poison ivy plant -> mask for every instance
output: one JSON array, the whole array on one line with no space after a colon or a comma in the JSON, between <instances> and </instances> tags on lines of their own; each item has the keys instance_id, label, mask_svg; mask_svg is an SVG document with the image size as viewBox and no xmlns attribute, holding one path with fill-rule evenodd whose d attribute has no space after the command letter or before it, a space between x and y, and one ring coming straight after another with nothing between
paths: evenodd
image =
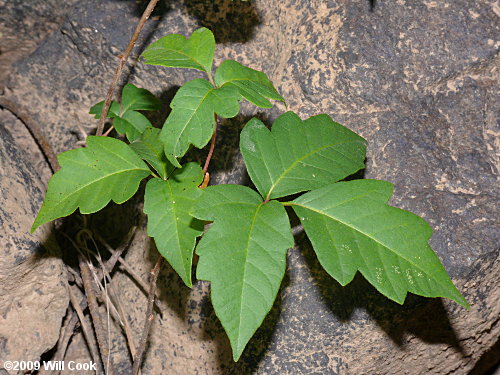
<instances>
[{"instance_id":1,"label":"poison ivy plant","mask_svg":"<svg viewBox=\"0 0 500 375\"><path fill-rule=\"evenodd\" d=\"M93 213L103 208L112 200L116 203L123 203L135 194L139 186L140 181L150 174L149 168L126 143L114 138L89 136L87 140L88 147L68 151L59 155L58 159L61 169L53 175L49 182L46 196L43 204L32 227L32 232L41 225L55 219L69 215L79 208L82 214Z\"/></svg>"},{"instance_id":2,"label":"poison ivy plant","mask_svg":"<svg viewBox=\"0 0 500 375\"><path fill-rule=\"evenodd\" d=\"M175 170L167 180L156 178L149 180L146 186L144 206L144 211L148 216L148 234L154 238L159 251L189 287L192 285L191 274L193 251L196 239L203 231L203 222L192 217L189 213L195 203L200 196L202 190L197 188L203 180L203 173L201 167L195 163L188 163L181 168Z\"/></svg>"},{"instance_id":3,"label":"poison ivy plant","mask_svg":"<svg viewBox=\"0 0 500 375\"><path fill-rule=\"evenodd\" d=\"M286 252L294 243L285 209L280 202L274 201L264 204L263 199L254 191L247 187L236 185L219 185L206 188L193 211L193 215L201 220L214 221L213 225L200 242L196 251L200 257L197 268L197 275L199 279L211 281L211 295L214 308L230 339L235 360L239 358L249 340L270 310L279 289L286 267Z\"/></svg>"},{"instance_id":4,"label":"poison ivy plant","mask_svg":"<svg viewBox=\"0 0 500 375\"><path fill-rule=\"evenodd\" d=\"M183 36L178 34L171 34L161 38L157 41L153 43L144 51L142 55L145 59L147 64L155 65L159 65L167 67L188 68L199 70L204 72L210 75L211 73L215 47L215 39L213 34L208 28L200 28L193 32L190 38L187 39Z\"/></svg>"},{"instance_id":5,"label":"poison ivy plant","mask_svg":"<svg viewBox=\"0 0 500 375\"><path fill-rule=\"evenodd\" d=\"M205 79L195 79L185 84L177 93L171 103L172 112L164 124L160 137L164 144L167 157L175 166L180 167L177 157L182 157L187 151L191 144L198 148L204 147L209 141L215 129L215 113L221 117L230 118L236 116L240 111L238 91L230 87L224 87L216 88Z\"/></svg>"},{"instance_id":6,"label":"poison ivy plant","mask_svg":"<svg viewBox=\"0 0 500 375\"><path fill-rule=\"evenodd\" d=\"M167 159L163 151L163 146L159 138L160 134L160 130L156 128L151 127L146 129L141 135L140 138L131 143L130 146L142 159L151 165L161 178L166 179L168 176L175 168Z\"/></svg>"},{"instance_id":7,"label":"poison ivy plant","mask_svg":"<svg viewBox=\"0 0 500 375\"><path fill-rule=\"evenodd\" d=\"M266 198L277 198L292 194L317 188L334 183L364 168L364 163L366 148L366 142L363 138L334 121L328 115L318 115L303 121L293 112L287 112L276 120L270 132L260 120L253 119L246 125L241 134L240 148L246 163L249 175L260 193Z\"/></svg>"},{"instance_id":8,"label":"poison ivy plant","mask_svg":"<svg viewBox=\"0 0 500 375\"><path fill-rule=\"evenodd\" d=\"M393 186L389 182L374 180L355 180L326 186L303 195L289 203L298 215L311 242L321 264L329 274L344 286L351 281L359 270L367 280L388 298L402 304L408 292L428 297L447 297L467 306L467 303L453 285L437 257L428 244L432 229L423 219L412 213L385 204L392 196Z\"/></svg>"},{"instance_id":9,"label":"poison ivy plant","mask_svg":"<svg viewBox=\"0 0 500 375\"><path fill-rule=\"evenodd\" d=\"M277 91L267 76L263 73L244 66L235 61L227 60L222 63L217 70L215 76L215 83L218 87L225 88L232 87L236 88L241 95L250 102L262 108L271 108L272 104L267 98L276 100L285 101Z\"/></svg>"},{"instance_id":10,"label":"poison ivy plant","mask_svg":"<svg viewBox=\"0 0 500 375\"><path fill-rule=\"evenodd\" d=\"M129 83L125 85L122 91L122 100L121 104L113 101L108 112L108 117L113 119L113 124L116 130L120 134L125 134L127 138L131 142L139 138L142 133L148 128L153 127L148 118L138 111L141 110L153 111L161 109L161 103L153 94L146 90L135 86ZM104 102L99 102L90 109L90 114L94 114L96 119L99 119L103 108Z\"/></svg>"},{"instance_id":11,"label":"poison ivy plant","mask_svg":"<svg viewBox=\"0 0 500 375\"><path fill-rule=\"evenodd\" d=\"M197 279L211 281L211 296L215 311L230 339L235 361L239 359L247 344L273 305L286 268L286 253L294 244L286 207L297 214L322 266L338 282L346 286L359 271L382 295L402 304L408 292L428 297L447 297L468 308L467 303L451 281L439 260L428 244L432 231L429 225L418 216L387 204L392 195L392 185L387 181L369 180L340 181L364 168L367 142L360 136L323 114L304 119L289 111L279 116L270 129L257 119L250 120L241 131L240 149L250 177L257 190L237 185L220 185L204 188L208 179L207 169L213 152L213 141L203 170L197 163L180 163L190 147L202 148L215 137L218 117L233 118L239 113L241 100L245 99L262 109L272 107L271 100L285 101L265 74L231 60L223 61L212 76L215 40L210 30L201 27L188 38L177 34L165 36L148 47L143 54L146 63L168 67L195 69L204 73L207 79L195 78L179 89L170 104L172 110L160 130L154 127L140 111L160 109L160 102L149 91L127 84L123 89L121 103L112 102L108 115L119 134L125 134L130 143L107 137L88 137L88 147L63 153L58 157L62 168L50 180L45 200L31 230L47 222L70 214L79 208L81 213L95 213L111 201L122 203L135 194L141 181L146 178L144 211L148 218L148 234L153 237L159 250L188 287L192 285L193 251L198 254ZM90 113L99 117L103 102L92 107ZM204 224L208 222L214 222L204 235Z\"/></svg>"}]
</instances>

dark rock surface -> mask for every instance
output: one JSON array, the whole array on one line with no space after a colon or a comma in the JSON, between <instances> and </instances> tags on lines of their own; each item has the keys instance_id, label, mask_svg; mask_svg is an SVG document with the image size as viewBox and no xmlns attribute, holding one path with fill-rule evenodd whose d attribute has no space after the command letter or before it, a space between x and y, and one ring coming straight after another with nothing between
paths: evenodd
<instances>
[{"instance_id":1,"label":"dark rock surface","mask_svg":"<svg viewBox=\"0 0 500 375\"><path fill-rule=\"evenodd\" d=\"M71 0L65 1L65 7L56 6L60 3L53 0L32 0L28 1L20 0L0 0L0 85L8 78L9 69L8 68L12 63L34 51L47 34L57 29L64 19L66 13L71 7L75 0Z\"/></svg>"},{"instance_id":2,"label":"dark rock surface","mask_svg":"<svg viewBox=\"0 0 500 375\"><path fill-rule=\"evenodd\" d=\"M0 277L0 369L4 360L17 361L38 361L40 356L54 347L59 337L59 330L68 305L68 298L66 288L67 283L59 250L52 237L50 225L46 225L34 234L29 233L33 217L42 201L45 188L44 184L50 175L50 171L36 145L22 123L6 110L0 110Z\"/></svg>"},{"instance_id":3,"label":"dark rock surface","mask_svg":"<svg viewBox=\"0 0 500 375\"><path fill-rule=\"evenodd\" d=\"M164 316L156 322L143 370L144 374L170 373L353 374L453 374L482 373L498 352L491 351L498 339L498 319L500 315L498 210L499 128L498 124L499 6L493 1L450 0L417 2L407 0L377 1L372 8L369 1L294 0L241 2L228 0L189 0L163 3L145 29L136 53L158 37L174 32L189 35L198 25L213 27L218 43L216 64L229 57L266 72L288 102L288 108L306 117L324 112L365 137L370 142L365 177L387 179L396 185L392 204L423 216L435 230L430 243L473 308L468 312L451 302L409 296L403 307L384 299L360 276L344 289L321 269L306 240L297 236L298 247L290 250L287 274L273 310L248 346L239 364L232 364L229 345L208 301L208 286L198 281L190 292L168 268L160 278ZM103 98L117 62L116 56L125 48L143 6L132 1L107 1L89 0L79 2L70 10L59 31L48 36L35 52L15 65L5 92L11 98L28 105L59 152L73 147L79 138L78 123L88 131L96 124L87 113L90 106ZM278 103L271 111L259 111L245 105L242 117L223 123L213 166L220 169L212 182L247 182L240 155L234 150L239 126L255 113L269 124L286 108ZM151 67L135 62L125 78L156 93L167 103L182 83L199 75L195 72ZM145 275L154 259L144 248L147 240L143 233L126 257ZM117 279L126 301L145 301L144 295L122 274ZM139 332L145 308L144 303L128 304L132 326ZM117 334L114 342L117 361L124 371L129 366L124 343Z\"/></svg>"}]
</instances>

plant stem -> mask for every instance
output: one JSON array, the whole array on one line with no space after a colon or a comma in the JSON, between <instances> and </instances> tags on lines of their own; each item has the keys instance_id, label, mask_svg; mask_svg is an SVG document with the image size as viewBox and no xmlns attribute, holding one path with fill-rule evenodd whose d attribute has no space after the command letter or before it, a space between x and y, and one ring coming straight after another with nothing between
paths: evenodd
<instances>
[{"instance_id":1,"label":"plant stem","mask_svg":"<svg viewBox=\"0 0 500 375\"><path fill-rule=\"evenodd\" d=\"M218 115L214 114L215 122L214 132L212 137L210 147L209 152L206 159L203 169L204 174L206 174L212 157L214 151L216 138L217 130L217 116Z\"/></svg>"},{"instance_id":2,"label":"plant stem","mask_svg":"<svg viewBox=\"0 0 500 375\"><path fill-rule=\"evenodd\" d=\"M80 253L79 258L79 265L85 292L95 331L103 363L109 361L109 367L107 370L107 374L114 374L113 363L110 357L109 349L104 334L105 331L102 322L95 292L95 288L90 269L83 256Z\"/></svg>"},{"instance_id":3,"label":"plant stem","mask_svg":"<svg viewBox=\"0 0 500 375\"><path fill-rule=\"evenodd\" d=\"M146 314L146 318L142 334L136 356L133 364L132 375L137 375L139 370L146 347L148 335L154 319L154 315L153 308L155 300L156 294L156 284L157 280L164 258L160 255L151 273L150 283L148 297L148 302Z\"/></svg>"},{"instance_id":4,"label":"plant stem","mask_svg":"<svg viewBox=\"0 0 500 375\"><path fill-rule=\"evenodd\" d=\"M105 266L108 272L110 272L114 269L116 262L120 262L119 268L128 273L132 280L136 283L139 288L147 293L149 289L149 286L147 282L143 280L143 278L125 261L121 255L125 248L121 246L115 250L111 247L103 237L98 233L94 232L96 239L103 244L106 248L112 255L106 262ZM157 312L162 316L162 312L159 305L155 302L155 307ZM130 244L131 236L130 239L125 241L124 244L126 243ZM98 278L102 278L102 274L100 273ZM135 231L135 228L132 230Z\"/></svg>"},{"instance_id":5,"label":"plant stem","mask_svg":"<svg viewBox=\"0 0 500 375\"><path fill-rule=\"evenodd\" d=\"M209 72L207 72L208 79L211 84L215 87L217 87L215 83L211 73Z\"/></svg>"},{"instance_id":6,"label":"plant stem","mask_svg":"<svg viewBox=\"0 0 500 375\"><path fill-rule=\"evenodd\" d=\"M150 1L142 16L126 49L124 53L120 56L120 60L115 72L112 82L108 90L104 105L101 114L100 120L97 128L96 135L99 136L103 135L104 126L108 111L110 107L114 91L118 83L122 71L133 48L146 22L159 0L150 0Z\"/></svg>"},{"instance_id":7,"label":"plant stem","mask_svg":"<svg viewBox=\"0 0 500 375\"><path fill-rule=\"evenodd\" d=\"M76 296L72 290L72 287L68 285L68 291L70 298L71 303L74 309L78 316L83 333L88 345L92 358L96 364L97 369L97 373L103 373L102 365L98 350L93 340L93 336L90 328L87 326L83 311L78 300Z\"/></svg>"}]
</instances>

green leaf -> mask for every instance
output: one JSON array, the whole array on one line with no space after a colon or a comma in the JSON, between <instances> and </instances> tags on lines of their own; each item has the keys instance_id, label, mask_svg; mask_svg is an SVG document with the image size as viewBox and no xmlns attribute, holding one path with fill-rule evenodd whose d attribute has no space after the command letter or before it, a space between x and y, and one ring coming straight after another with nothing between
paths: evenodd
<instances>
[{"instance_id":1,"label":"green leaf","mask_svg":"<svg viewBox=\"0 0 500 375\"><path fill-rule=\"evenodd\" d=\"M215 48L215 39L212 32L206 28L200 28L193 32L190 38L188 39L181 35L177 34L168 35L151 44L142 54L145 59L146 64L169 67L190 68L204 71L209 75L211 72Z\"/></svg>"},{"instance_id":2,"label":"green leaf","mask_svg":"<svg viewBox=\"0 0 500 375\"><path fill-rule=\"evenodd\" d=\"M214 131L215 123L214 113L225 118L235 117L239 111L239 99L241 98L236 89L231 87L215 88L205 79L193 79L179 89L171 103L172 111L164 124L160 137L164 144L167 157L175 166L180 167L177 158L181 157L188 151L190 144L198 148L204 147L210 140Z\"/></svg>"},{"instance_id":3,"label":"green leaf","mask_svg":"<svg viewBox=\"0 0 500 375\"><path fill-rule=\"evenodd\" d=\"M144 131L149 127L153 127L151 123L143 114L132 110L128 110L120 117L115 117L113 121L113 125L119 134L126 134L128 140L132 142L139 138Z\"/></svg>"},{"instance_id":4,"label":"green leaf","mask_svg":"<svg viewBox=\"0 0 500 375\"><path fill-rule=\"evenodd\" d=\"M122 91L122 113L125 113L130 110L151 110L153 111L161 109L161 101L152 94L152 93L145 89L137 87L130 83L125 85Z\"/></svg>"},{"instance_id":5,"label":"green leaf","mask_svg":"<svg viewBox=\"0 0 500 375\"><path fill-rule=\"evenodd\" d=\"M364 163L366 148L366 142L363 138L341 125L335 122L327 115L314 116L304 121L292 112L288 112L277 118L272 127L272 131L268 130L262 122L256 119L249 121L242 131L240 138L240 148L250 176L256 187L263 197L276 198L304 191L316 189L336 182L364 168Z\"/></svg>"},{"instance_id":6,"label":"green leaf","mask_svg":"<svg viewBox=\"0 0 500 375\"><path fill-rule=\"evenodd\" d=\"M173 165L167 160L163 150L163 143L159 140L160 129L150 127L144 131L139 139L131 143L130 146L141 158L149 163L158 173L161 178L166 179L167 177L174 169Z\"/></svg>"},{"instance_id":7,"label":"green leaf","mask_svg":"<svg viewBox=\"0 0 500 375\"><path fill-rule=\"evenodd\" d=\"M112 101L110 107L108 111L108 118L112 118L116 117L120 115L120 104L114 101ZM102 101L92 106L89 112L89 114L91 114L95 115L95 119L100 119L102 110L104 105L104 101Z\"/></svg>"},{"instance_id":8,"label":"green leaf","mask_svg":"<svg viewBox=\"0 0 500 375\"><path fill-rule=\"evenodd\" d=\"M128 111L133 110L157 110L161 109L161 102L151 93L148 90L136 87L132 84L126 84L122 91L122 107L117 101L112 101L108 113L108 118L120 117ZM91 107L89 113L95 115L95 119L100 119L100 117L104 103L104 101L102 101Z\"/></svg>"},{"instance_id":9,"label":"green leaf","mask_svg":"<svg viewBox=\"0 0 500 375\"><path fill-rule=\"evenodd\" d=\"M193 211L193 216L203 220L216 221L203 237L197 247L196 252L200 257L197 267L197 278L211 281L211 299L216 313L229 337L233 351L233 359L238 360L247 343L260 325L272 306L278 292L286 268L286 252L294 243L287 215L281 203L275 200L264 204L261 197L248 187L236 185L219 185L206 188Z\"/></svg>"},{"instance_id":10,"label":"green leaf","mask_svg":"<svg viewBox=\"0 0 500 375\"><path fill-rule=\"evenodd\" d=\"M283 98L277 91L265 73L246 67L235 61L231 60L225 60L218 68L215 74L215 82L218 87L236 87L241 95L253 104L263 108L271 108L272 104L267 98L285 102Z\"/></svg>"},{"instance_id":11,"label":"green leaf","mask_svg":"<svg viewBox=\"0 0 500 375\"><path fill-rule=\"evenodd\" d=\"M179 275L187 286L192 287L191 275L192 261L196 238L203 233L203 222L192 217L189 213L194 204L201 194L201 190L197 187L203 180L203 172L200 166L195 163L188 163L181 169L176 170L168 180L164 180L156 178L150 180L146 186L144 207L144 211L148 216L148 235L154 238L159 251Z\"/></svg>"},{"instance_id":12,"label":"green leaf","mask_svg":"<svg viewBox=\"0 0 500 375\"><path fill-rule=\"evenodd\" d=\"M31 230L33 232L41 225L55 219L69 215L79 207L82 214L88 214L98 211L104 207L112 200L117 203L123 203L135 194L141 180L150 174L148 166L123 142L114 138L89 136L87 140L88 147L68 151L57 156L61 168L50 180L44 202L36 218Z\"/></svg>"},{"instance_id":13,"label":"green leaf","mask_svg":"<svg viewBox=\"0 0 500 375\"><path fill-rule=\"evenodd\" d=\"M321 264L330 275L343 285L350 283L357 270L385 296L401 304L404 302L407 292L429 297L444 297L452 299L463 306L469 307L466 301L452 283L436 255L427 243L433 231L423 219L412 213L385 204L392 195L393 186L389 182L373 180L357 180L348 182L341 182L305 194L290 203L301 221Z\"/></svg>"}]
</instances>

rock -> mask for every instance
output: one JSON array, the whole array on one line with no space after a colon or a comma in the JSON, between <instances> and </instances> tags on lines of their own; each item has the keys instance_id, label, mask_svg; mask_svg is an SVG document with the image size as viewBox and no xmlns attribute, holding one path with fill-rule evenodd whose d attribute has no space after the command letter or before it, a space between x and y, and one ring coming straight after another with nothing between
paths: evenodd
<instances>
[{"instance_id":1,"label":"rock","mask_svg":"<svg viewBox=\"0 0 500 375\"><path fill-rule=\"evenodd\" d=\"M59 3L53 0L33 0L28 2L20 0L0 0L0 65L2 69L0 72L0 84L1 86L8 77L9 69L12 63L34 51L47 34L57 29L64 19L65 13L76 0L70 0L65 3L65 7L58 6Z\"/></svg>"},{"instance_id":2,"label":"rock","mask_svg":"<svg viewBox=\"0 0 500 375\"><path fill-rule=\"evenodd\" d=\"M29 231L43 197L46 181L51 172L23 124L7 111L3 110L0 113L0 186L2 193L0 198L0 294L0 367L5 360L15 361L38 361L42 354L54 347L59 337L60 326L68 305L68 298L66 288L66 277L58 248L52 237L50 225L47 225L32 235Z\"/></svg>"},{"instance_id":3,"label":"rock","mask_svg":"<svg viewBox=\"0 0 500 375\"><path fill-rule=\"evenodd\" d=\"M500 310L498 279L499 256L497 223L498 179L498 41L494 13L500 12L493 1L468 2L464 0L375 2L371 10L369 1L336 1L300 0L239 2L230 0L189 0L163 5L149 22L135 52L165 34L175 32L188 35L199 25L214 27L218 44L216 64L229 57L266 72L287 100L288 108L306 117L324 112L363 136L370 142L365 177L387 179L396 185L392 204L423 216L435 230L431 244L455 282L473 307L468 312L451 302L409 296L403 307L386 300L360 276L343 289L321 269L306 239L297 238L298 247L290 250L286 277L274 307L237 364L232 363L228 342L208 301L208 284L198 281L192 290L186 289L168 266L159 280L164 314L155 323L143 368L143 374L172 373L369 374L456 374L477 373L497 361L498 318ZM7 89L12 99L28 103L58 151L73 148L78 138L77 121L87 130L96 124L87 113L90 106L103 99L120 54L124 49L142 10L136 3L89 0L77 3L58 33L51 34L34 53L16 64ZM256 114L269 124L286 108L278 103L270 112L245 106L242 116L223 123L216 153L214 183L248 183L234 137L246 119ZM124 78L157 94L167 103L183 82L201 75L197 72L151 67L136 62ZM145 307L143 294L124 274L116 277L135 331L141 330ZM126 258L145 277L154 260L143 231ZM113 336L115 359L122 372L131 366L121 333ZM161 124L166 111L152 118Z\"/></svg>"}]
</instances>

